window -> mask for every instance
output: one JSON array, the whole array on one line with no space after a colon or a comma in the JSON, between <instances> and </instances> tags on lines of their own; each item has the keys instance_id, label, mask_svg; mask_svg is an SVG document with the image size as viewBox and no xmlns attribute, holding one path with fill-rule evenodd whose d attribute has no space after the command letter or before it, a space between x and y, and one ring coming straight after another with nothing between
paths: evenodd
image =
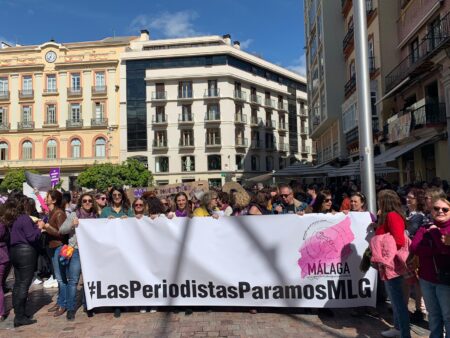
<instances>
[{"instance_id":1,"label":"window","mask_svg":"<svg viewBox=\"0 0 450 338\"><path fill-rule=\"evenodd\" d=\"M101 138L96 139L95 144L95 157L106 157L106 141L104 138L100 137Z\"/></svg>"},{"instance_id":2,"label":"window","mask_svg":"<svg viewBox=\"0 0 450 338\"><path fill-rule=\"evenodd\" d=\"M211 129L207 129L206 138L206 145L219 145L221 144L220 133L220 129L216 128L209 128Z\"/></svg>"},{"instance_id":3,"label":"window","mask_svg":"<svg viewBox=\"0 0 450 338\"><path fill-rule=\"evenodd\" d=\"M192 82L190 81L181 81L183 82L179 82L179 98L191 98L193 97L192 86Z\"/></svg>"},{"instance_id":4,"label":"window","mask_svg":"<svg viewBox=\"0 0 450 338\"><path fill-rule=\"evenodd\" d=\"M154 135L155 136L154 141L154 146L157 147L167 147L167 135L166 131L156 131Z\"/></svg>"},{"instance_id":5,"label":"window","mask_svg":"<svg viewBox=\"0 0 450 338\"><path fill-rule=\"evenodd\" d=\"M79 73L72 73L71 76L71 90L74 91L81 91L81 78Z\"/></svg>"},{"instance_id":6,"label":"window","mask_svg":"<svg viewBox=\"0 0 450 338\"><path fill-rule=\"evenodd\" d=\"M22 159L25 160L31 160L32 158L32 156L33 146L31 141L24 141L22 144Z\"/></svg>"},{"instance_id":7,"label":"window","mask_svg":"<svg viewBox=\"0 0 450 338\"><path fill-rule=\"evenodd\" d=\"M219 93L218 94L217 80L208 80L208 91L207 96L210 97L217 97Z\"/></svg>"},{"instance_id":8,"label":"window","mask_svg":"<svg viewBox=\"0 0 450 338\"><path fill-rule=\"evenodd\" d=\"M0 161L4 161L8 160L8 144L5 142L0 142Z\"/></svg>"},{"instance_id":9,"label":"window","mask_svg":"<svg viewBox=\"0 0 450 338\"><path fill-rule=\"evenodd\" d=\"M156 115L154 121L154 122L161 123L166 122L165 107L163 106L157 106L156 109Z\"/></svg>"},{"instance_id":10,"label":"window","mask_svg":"<svg viewBox=\"0 0 450 338\"><path fill-rule=\"evenodd\" d=\"M270 133L266 133L265 136L265 144L266 148L271 149L274 147L274 135Z\"/></svg>"},{"instance_id":11,"label":"window","mask_svg":"<svg viewBox=\"0 0 450 338\"><path fill-rule=\"evenodd\" d=\"M193 156L183 156L182 159L182 169L180 169L184 172L188 172L195 171L195 157Z\"/></svg>"},{"instance_id":12,"label":"window","mask_svg":"<svg viewBox=\"0 0 450 338\"><path fill-rule=\"evenodd\" d=\"M31 93L33 88L32 87L32 77L31 75L27 75L22 78L22 89L23 93Z\"/></svg>"},{"instance_id":13,"label":"window","mask_svg":"<svg viewBox=\"0 0 450 338\"><path fill-rule=\"evenodd\" d=\"M72 158L80 158L81 156L81 141L78 139L73 139L71 142L71 154Z\"/></svg>"},{"instance_id":14,"label":"window","mask_svg":"<svg viewBox=\"0 0 450 338\"><path fill-rule=\"evenodd\" d=\"M57 90L56 75L54 74L51 74L47 75L46 91L49 93L55 93Z\"/></svg>"},{"instance_id":15,"label":"window","mask_svg":"<svg viewBox=\"0 0 450 338\"><path fill-rule=\"evenodd\" d=\"M57 124L56 107L56 105L54 104L48 104L46 108L46 124Z\"/></svg>"},{"instance_id":16,"label":"window","mask_svg":"<svg viewBox=\"0 0 450 338\"><path fill-rule=\"evenodd\" d=\"M193 130L182 130L181 132L180 145L183 146L194 146L194 134Z\"/></svg>"},{"instance_id":17,"label":"window","mask_svg":"<svg viewBox=\"0 0 450 338\"><path fill-rule=\"evenodd\" d=\"M433 49L437 47L441 41L443 37L441 23L441 21L439 17L438 17L430 23L428 30L430 49Z\"/></svg>"},{"instance_id":18,"label":"window","mask_svg":"<svg viewBox=\"0 0 450 338\"><path fill-rule=\"evenodd\" d=\"M273 169L273 157L269 156L267 156L266 159L266 171L272 171Z\"/></svg>"},{"instance_id":19,"label":"window","mask_svg":"<svg viewBox=\"0 0 450 338\"><path fill-rule=\"evenodd\" d=\"M96 72L95 75L95 85L97 88L101 88L105 87L106 84L105 79L105 72Z\"/></svg>"},{"instance_id":20,"label":"window","mask_svg":"<svg viewBox=\"0 0 450 338\"><path fill-rule=\"evenodd\" d=\"M220 113L219 104L209 104L207 107L207 120L214 121L220 120Z\"/></svg>"},{"instance_id":21,"label":"window","mask_svg":"<svg viewBox=\"0 0 450 338\"><path fill-rule=\"evenodd\" d=\"M81 105L78 103L72 103L74 104L70 104L70 114L69 119L73 122L80 122L81 120Z\"/></svg>"},{"instance_id":22,"label":"window","mask_svg":"<svg viewBox=\"0 0 450 338\"><path fill-rule=\"evenodd\" d=\"M258 171L260 170L260 166L259 157L256 155L252 155L251 158L251 170L254 171Z\"/></svg>"},{"instance_id":23,"label":"window","mask_svg":"<svg viewBox=\"0 0 450 338\"><path fill-rule=\"evenodd\" d=\"M0 78L0 95L1 97L2 93L7 93L9 89L8 83L8 79L7 77L4 77Z\"/></svg>"},{"instance_id":24,"label":"window","mask_svg":"<svg viewBox=\"0 0 450 338\"><path fill-rule=\"evenodd\" d=\"M355 69L355 60L352 60L349 66L349 79L353 79L351 78L355 77L356 70Z\"/></svg>"},{"instance_id":25,"label":"window","mask_svg":"<svg viewBox=\"0 0 450 338\"><path fill-rule=\"evenodd\" d=\"M183 105L182 108L182 112L181 121L192 121L191 105Z\"/></svg>"},{"instance_id":26,"label":"window","mask_svg":"<svg viewBox=\"0 0 450 338\"><path fill-rule=\"evenodd\" d=\"M282 157L279 157L279 168L280 170L284 168L285 166L286 159Z\"/></svg>"},{"instance_id":27,"label":"window","mask_svg":"<svg viewBox=\"0 0 450 338\"><path fill-rule=\"evenodd\" d=\"M31 122L32 120L32 107L30 106L23 106L22 111L22 122Z\"/></svg>"},{"instance_id":28,"label":"window","mask_svg":"<svg viewBox=\"0 0 450 338\"><path fill-rule=\"evenodd\" d=\"M212 179L208 179L209 188L210 187L220 188L222 183L222 182L221 178L214 178Z\"/></svg>"},{"instance_id":29,"label":"window","mask_svg":"<svg viewBox=\"0 0 450 338\"><path fill-rule=\"evenodd\" d=\"M168 172L169 170L169 158L167 157L156 157L155 166L155 172L159 173L160 172Z\"/></svg>"},{"instance_id":30,"label":"window","mask_svg":"<svg viewBox=\"0 0 450 338\"><path fill-rule=\"evenodd\" d=\"M243 170L244 168L244 155L236 155L235 159L236 163L236 170Z\"/></svg>"},{"instance_id":31,"label":"window","mask_svg":"<svg viewBox=\"0 0 450 338\"><path fill-rule=\"evenodd\" d=\"M97 121L100 121L104 119L104 109L105 105L104 102L95 102L94 105L94 116Z\"/></svg>"},{"instance_id":32,"label":"window","mask_svg":"<svg viewBox=\"0 0 450 338\"><path fill-rule=\"evenodd\" d=\"M57 144L56 140L52 139L50 139L47 143L47 159L56 159L57 157Z\"/></svg>"},{"instance_id":33,"label":"window","mask_svg":"<svg viewBox=\"0 0 450 338\"><path fill-rule=\"evenodd\" d=\"M221 156L219 155L210 155L207 157L208 169L209 170L221 170Z\"/></svg>"},{"instance_id":34,"label":"window","mask_svg":"<svg viewBox=\"0 0 450 338\"><path fill-rule=\"evenodd\" d=\"M5 107L1 107L0 105L0 126L4 126L8 123L7 108Z\"/></svg>"},{"instance_id":35,"label":"window","mask_svg":"<svg viewBox=\"0 0 450 338\"><path fill-rule=\"evenodd\" d=\"M413 40L410 45L410 59L411 63L414 63L418 61L419 57L419 39L417 38Z\"/></svg>"}]
</instances>

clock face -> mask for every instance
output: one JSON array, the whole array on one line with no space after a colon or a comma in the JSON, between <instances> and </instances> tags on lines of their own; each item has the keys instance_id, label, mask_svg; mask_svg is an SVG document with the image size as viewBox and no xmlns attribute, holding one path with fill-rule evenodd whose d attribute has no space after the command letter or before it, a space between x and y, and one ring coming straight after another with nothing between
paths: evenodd
<instances>
[{"instance_id":1,"label":"clock face","mask_svg":"<svg viewBox=\"0 0 450 338\"><path fill-rule=\"evenodd\" d=\"M56 61L57 56L55 52L54 51L51 51L47 52L45 56L45 60L50 63L52 63Z\"/></svg>"}]
</instances>

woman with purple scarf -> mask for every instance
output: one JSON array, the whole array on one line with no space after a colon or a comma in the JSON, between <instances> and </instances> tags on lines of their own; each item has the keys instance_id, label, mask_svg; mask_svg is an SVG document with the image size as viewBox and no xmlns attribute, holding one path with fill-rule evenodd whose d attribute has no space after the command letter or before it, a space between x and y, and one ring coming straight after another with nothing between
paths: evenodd
<instances>
[{"instance_id":1,"label":"woman with purple scarf","mask_svg":"<svg viewBox=\"0 0 450 338\"><path fill-rule=\"evenodd\" d=\"M175 199L175 205L174 212L176 217L192 217L192 210L187 197L186 193L182 192L180 192L176 194Z\"/></svg>"},{"instance_id":2,"label":"woman with purple scarf","mask_svg":"<svg viewBox=\"0 0 450 338\"><path fill-rule=\"evenodd\" d=\"M74 249L73 253L69 261L64 263L60 261L60 268L64 287L59 288L59 292L65 292L65 296L67 304L67 320L74 320L76 311L76 297L77 286L80 278L81 270L81 266L77 240L75 229L79 223L79 219L88 219L97 218L97 206L94 197L88 193L83 193L79 199L75 211L70 214L60 228L58 232L62 235L69 235L68 245L73 247Z\"/></svg>"}]
</instances>

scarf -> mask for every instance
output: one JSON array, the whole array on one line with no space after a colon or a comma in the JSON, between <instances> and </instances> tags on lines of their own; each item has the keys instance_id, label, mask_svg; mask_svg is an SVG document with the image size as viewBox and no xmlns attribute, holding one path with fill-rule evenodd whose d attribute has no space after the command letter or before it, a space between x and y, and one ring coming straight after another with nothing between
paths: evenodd
<instances>
[{"instance_id":1,"label":"scarf","mask_svg":"<svg viewBox=\"0 0 450 338\"><path fill-rule=\"evenodd\" d=\"M187 211L185 210L178 210L178 208L175 212L176 217L187 217L188 215L187 216Z\"/></svg>"},{"instance_id":2,"label":"scarf","mask_svg":"<svg viewBox=\"0 0 450 338\"><path fill-rule=\"evenodd\" d=\"M76 214L77 218L82 219L93 218L97 218L97 213L93 212L95 211L90 211L90 212L83 209L84 208L80 208L76 210Z\"/></svg>"}]
</instances>

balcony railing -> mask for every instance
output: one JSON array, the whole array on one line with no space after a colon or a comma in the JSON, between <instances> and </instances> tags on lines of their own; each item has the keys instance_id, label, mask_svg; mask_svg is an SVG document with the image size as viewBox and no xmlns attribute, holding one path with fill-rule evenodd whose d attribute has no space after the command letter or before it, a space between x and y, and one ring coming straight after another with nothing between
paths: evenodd
<instances>
[{"instance_id":1,"label":"balcony railing","mask_svg":"<svg viewBox=\"0 0 450 338\"><path fill-rule=\"evenodd\" d=\"M34 121L21 121L23 122L18 122L18 124L17 129L19 130L30 129L34 129L35 125Z\"/></svg>"},{"instance_id":2,"label":"balcony railing","mask_svg":"<svg viewBox=\"0 0 450 338\"><path fill-rule=\"evenodd\" d=\"M246 138L236 138L235 141L235 146L238 147L248 147L248 139Z\"/></svg>"},{"instance_id":3,"label":"balcony railing","mask_svg":"<svg viewBox=\"0 0 450 338\"><path fill-rule=\"evenodd\" d=\"M347 48L353 45L354 31L354 27L352 24L348 29L348 30L344 38L343 43L343 49L344 51L348 49Z\"/></svg>"},{"instance_id":4,"label":"balcony railing","mask_svg":"<svg viewBox=\"0 0 450 338\"><path fill-rule=\"evenodd\" d=\"M308 129L307 127L303 127L302 129L301 127L300 134L303 135L308 135Z\"/></svg>"},{"instance_id":5,"label":"balcony railing","mask_svg":"<svg viewBox=\"0 0 450 338\"><path fill-rule=\"evenodd\" d=\"M438 31L435 29L430 31L422 40L416 49L415 49L408 55L386 76L386 92L389 92L409 76L411 77L415 77L430 70L433 65L431 58L444 48L448 47L450 43L450 12L443 17L437 25L439 27Z\"/></svg>"},{"instance_id":6,"label":"balcony railing","mask_svg":"<svg viewBox=\"0 0 450 338\"><path fill-rule=\"evenodd\" d=\"M282 101L279 101L277 105L278 110L288 111L287 110L287 104Z\"/></svg>"},{"instance_id":7,"label":"balcony railing","mask_svg":"<svg viewBox=\"0 0 450 338\"><path fill-rule=\"evenodd\" d=\"M289 145L286 143L279 143L278 148L279 151L284 152L288 152L289 150Z\"/></svg>"},{"instance_id":8,"label":"balcony railing","mask_svg":"<svg viewBox=\"0 0 450 338\"><path fill-rule=\"evenodd\" d=\"M192 124L194 123L193 116L192 114L180 114L178 120L179 124Z\"/></svg>"},{"instance_id":9,"label":"balcony railing","mask_svg":"<svg viewBox=\"0 0 450 338\"><path fill-rule=\"evenodd\" d=\"M276 122L273 120L266 120L265 126L267 127L265 128L276 128Z\"/></svg>"},{"instance_id":10,"label":"balcony railing","mask_svg":"<svg viewBox=\"0 0 450 338\"><path fill-rule=\"evenodd\" d=\"M31 90L19 90L19 98L22 99L29 98L33 98L34 96L34 90L30 89Z\"/></svg>"},{"instance_id":11,"label":"balcony railing","mask_svg":"<svg viewBox=\"0 0 450 338\"><path fill-rule=\"evenodd\" d=\"M167 125L168 123L168 119L167 114L157 114L152 116L152 124L157 125Z\"/></svg>"},{"instance_id":12,"label":"balcony railing","mask_svg":"<svg viewBox=\"0 0 450 338\"><path fill-rule=\"evenodd\" d=\"M253 103L257 104L261 104L261 96L253 94L251 94L250 97L250 102Z\"/></svg>"},{"instance_id":13,"label":"balcony railing","mask_svg":"<svg viewBox=\"0 0 450 338\"><path fill-rule=\"evenodd\" d=\"M167 91L155 91L157 92L152 92L152 100L166 100L167 98Z\"/></svg>"},{"instance_id":14,"label":"balcony railing","mask_svg":"<svg viewBox=\"0 0 450 338\"><path fill-rule=\"evenodd\" d=\"M57 88L45 88L44 90L44 94L57 94L58 92Z\"/></svg>"},{"instance_id":15,"label":"balcony railing","mask_svg":"<svg viewBox=\"0 0 450 338\"><path fill-rule=\"evenodd\" d=\"M215 98L220 97L220 89L218 88L209 88L205 90L204 97L207 98Z\"/></svg>"},{"instance_id":16,"label":"balcony railing","mask_svg":"<svg viewBox=\"0 0 450 338\"><path fill-rule=\"evenodd\" d=\"M8 122L1 122L0 125L0 132L9 131L10 129L10 123Z\"/></svg>"},{"instance_id":17,"label":"balcony railing","mask_svg":"<svg viewBox=\"0 0 450 338\"><path fill-rule=\"evenodd\" d=\"M205 115L205 122L219 122L221 118L220 113L221 112L207 112Z\"/></svg>"},{"instance_id":18,"label":"balcony railing","mask_svg":"<svg viewBox=\"0 0 450 338\"><path fill-rule=\"evenodd\" d=\"M180 139L179 146L180 149L184 149L193 148L195 147L194 143L194 139L192 139L188 141L184 141Z\"/></svg>"},{"instance_id":19,"label":"balcony railing","mask_svg":"<svg viewBox=\"0 0 450 338\"><path fill-rule=\"evenodd\" d=\"M206 147L216 147L221 146L221 138L219 137L215 137L209 138L211 137L207 137L205 144Z\"/></svg>"},{"instance_id":20,"label":"balcony railing","mask_svg":"<svg viewBox=\"0 0 450 338\"><path fill-rule=\"evenodd\" d=\"M273 99L265 98L264 102L265 106L272 108L276 107L275 106L275 101Z\"/></svg>"},{"instance_id":21,"label":"balcony railing","mask_svg":"<svg viewBox=\"0 0 450 338\"><path fill-rule=\"evenodd\" d=\"M243 114L235 114L235 120L234 120L236 124L246 124L247 122L247 115Z\"/></svg>"},{"instance_id":22,"label":"balcony railing","mask_svg":"<svg viewBox=\"0 0 450 338\"><path fill-rule=\"evenodd\" d=\"M259 139L252 139L251 142L251 149L260 149L261 147L261 143Z\"/></svg>"},{"instance_id":23,"label":"balcony railing","mask_svg":"<svg viewBox=\"0 0 450 338\"><path fill-rule=\"evenodd\" d=\"M355 128L353 129L347 133L345 135L346 144L348 145L356 142L359 141L359 135L358 128Z\"/></svg>"},{"instance_id":24,"label":"balcony railing","mask_svg":"<svg viewBox=\"0 0 450 338\"><path fill-rule=\"evenodd\" d=\"M49 120L45 120L43 124L45 126L53 126L58 125L58 121L55 119L51 119Z\"/></svg>"},{"instance_id":25,"label":"balcony railing","mask_svg":"<svg viewBox=\"0 0 450 338\"><path fill-rule=\"evenodd\" d=\"M91 121L91 126L107 126L108 124L108 119L106 118L92 118Z\"/></svg>"},{"instance_id":26,"label":"balcony railing","mask_svg":"<svg viewBox=\"0 0 450 338\"><path fill-rule=\"evenodd\" d=\"M182 99L183 101L183 99L188 100L193 99L193 91L188 91L184 92L179 92L178 95L178 99Z\"/></svg>"},{"instance_id":27,"label":"balcony railing","mask_svg":"<svg viewBox=\"0 0 450 338\"><path fill-rule=\"evenodd\" d=\"M236 100L240 100L245 101L247 100L246 93L241 90L235 90L234 93L234 97Z\"/></svg>"},{"instance_id":28,"label":"balcony railing","mask_svg":"<svg viewBox=\"0 0 450 338\"><path fill-rule=\"evenodd\" d=\"M83 119L68 119L70 120L66 120L66 127L69 128L79 128L83 127Z\"/></svg>"},{"instance_id":29,"label":"balcony railing","mask_svg":"<svg viewBox=\"0 0 450 338\"><path fill-rule=\"evenodd\" d=\"M107 93L107 86L93 86L91 87L92 95L106 95Z\"/></svg>"},{"instance_id":30,"label":"balcony railing","mask_svg":"<svg viewBox=\"0 0 450 338\"><path fill-rule=\"evenodd\" d=\"M5 91L0 91L0 100L9 100L10 94L11 93L7 90L3 90Z\"/></svg>"},{"instance_id":31,"label":"balcony railing","mask_svg":"<svg viewBox=\"0 0 450 338\"><path fill-rule=\"evenodd\" d=\"M153 141L152 145L154 149L166 149L168 147L167 142L167 140L162 140L156 141L158 140L153 140Z\"/></svg>"},{"instance_id":32,"label":"balcony railing","mask_svg":"<svg viewBox=\"0 0 450 338\"><path fill-rule=\"evenodd\" d=\"M256 117L252 116L250 121L250 125L253 127L260 127L258 126L262 125L262 118L258 117Z\"/></svg>"},{"instance_id":33,"label":"balcony railing","mask_svg":"<svg viewBox=\"0 0 450 338\"><path fill-rule=\"evenodd\" d=\"M70 97L77 97L82 96L82 88L80 87L69 87L71 88L67 88L67 96Z\"/></svg>"},{"instance_id":34,"label":"balcony railing","mask_svg":"<svg viewBox=\"0 0 450 338\"><path fill-rule=\"evenodd\" d=\"M446 124L446 108L445 103L430 103L422 106L418 108L412 112L412 129L417 129L424 126L431 125L439 125Z\"/></svg>"},{"instance_id":35,"label":"balcony railing","mask_svg":"<svg viewBox=\"0 0 450 338\"><path fill-rule=\"evenodd\" d=\"M279 122L278 126L278 130L281 131L286 131L288 130L288 126L286 122Z\"/></svg>"},{"instance_id":36,"label":"balcony railing","mask_svg":"<svg viewBox=\"0 0 450 338\"><path fill-rule=\"evenodd\" d=\"M345 93L345 97L347 97L351 95L356 89L356 77L354 74L350 79L345 85L344 91Z\"/></svg>"},{"instance_id":37,"label":"balcony railing","mask_svg":"<svg viewBox=\"0 0 450 338\"><path fill-rule=\"evenodd\" d=\"M369 66L369 70L370 74L374 74L377 70L375 60L375 56L371 56L368 58Z\"/></svg>"}]
</instances>

